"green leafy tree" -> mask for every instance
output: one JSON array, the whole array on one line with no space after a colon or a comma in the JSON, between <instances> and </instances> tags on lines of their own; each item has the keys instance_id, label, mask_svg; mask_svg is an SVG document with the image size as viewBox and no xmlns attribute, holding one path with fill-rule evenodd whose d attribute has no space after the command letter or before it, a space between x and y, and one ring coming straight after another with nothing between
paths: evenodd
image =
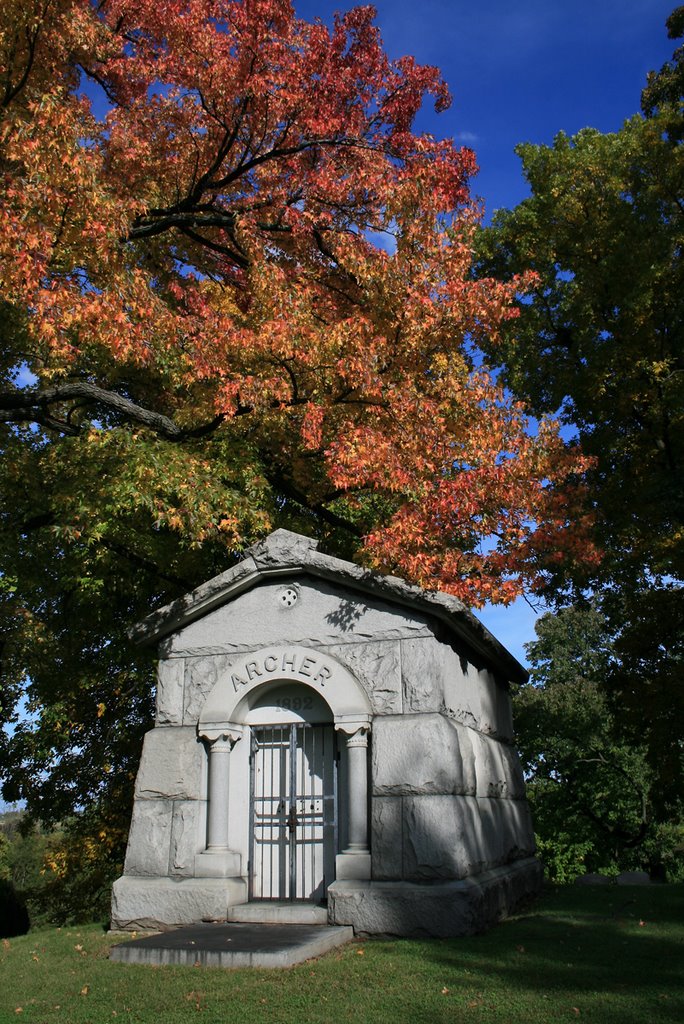
<instances>
[{"instance_id":1,"label":"green leafy tree","mask_svg":"<svg viewBox=\"0 0 684 1024\"><path fill-rule=\"evenodd\" d=\"M500 212L480 237L481 271L509 278L524 270L537 274L537 288L519 302L519 319L510 324L503 344L489 353L502 364L508 385L538 414L553 412L576 430L579 444L595 461L587 476L590 505L603 558L597 573L585 574L580 566L560 565L545 576L550 592L556 595L574 587L609 582L632 589L664 580L684 581L684 263L684 149L682 145L684 47L659 74L651 76L644 97L644 113L627 120L619 132L605 134L587 128L572 138L560 133L552 146L521 145L518 150L532 195L513 210ZM671 34L682 32L684 8L678 8L669 21Z\"/></svg>"},{"instance_id":2,"label":"green leafy tree","mask_svg":"<svg viewBox=\"0 0 684 1024\"><path fill-rule=\"evenodd\" d=\"M644 868L661 878L667 870L673 878L681 872L681 846L684 839L681 793L663 791L663 773L653 761L649 735L635 736L622 714L621 699L609 682L622 672L619 642L614 636L604 615L596 608L587 606L562 609L558 614L547 613L536 623L537 640L527 645L531 668L530 681L515 693L514 707L518 741L532 806L539 851L553 880L565 882L586 871L616 872L628 868Z\"/></svg>"},{"instance_id":3,"label":"green leafy tree","mask_svg":"<svg viewBox=\"0 0 684 1024\"><path fill-rule=\"evenodd\" d=\"M537 745L534 794L544 793L544 815L555 800L567 823L576 808L572 833L596 846L598 833L587 832L592 813L617 840L620 827L592 806L592 790L621 809L625 834L615 848L644 850L640 831L678 821L677 800L684 784L684 374L684 51L680 46L663 69L650 75L642 99L642 112L628 119L619 131L605 135L589 127L571 138L560 133L551 146L522 145L518 149L531 195L513 210L500 212L479 238L479 272L510 279L516 274L533 271L538 281L532 293L519 299L519 319L510 323L498 347L489 346L489 357L499 361L507 384L535 415L555 412L593 462L582 481L595 544L602 554L595 564L546 559L539 591L556 607L588 595L607 620L612 652L604 671L583 671L581 682L566 665L558 669L562 685L542 676L542 688L521 694L523 746L532 738ZM544 728L558 743L567 735L562 771L541 781ZM581 765L590 760L590 746L603 751L592 774L572 768L572 751L582 751ZM667 22L672 39L684 33L684 7L678 7ZM648 814L639 811L639 793L648 795ZM549 746L546 755L555 763L562 750ZM621 771L627 787L619 800ZM626 793L634 799L627 814Z\"/></svg>"}]
</instances>

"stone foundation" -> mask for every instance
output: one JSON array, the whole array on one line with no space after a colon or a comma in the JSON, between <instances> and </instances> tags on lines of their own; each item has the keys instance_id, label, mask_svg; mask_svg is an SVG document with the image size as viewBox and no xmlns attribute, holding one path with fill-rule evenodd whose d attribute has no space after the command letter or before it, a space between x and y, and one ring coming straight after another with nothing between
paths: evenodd
<instances>
[{"instance_id":1,"label":"stone foundation","mask_svg":"<svg viewBox=\"0 0 684 1024\"><path fill-rule=\"evenodd\" d=\"M513 913L528 900L539 893L544 874L538 860L532 857L466 879L432 884L418 884L406 882L376 882L336 881L328 890L329 921L333 924L353 926L355 934L382 934L404 936L447 938L477 934Z\"/></svg>"},{"instance_id":2,"label":"stone foundation","mask_svg":"<svg viewBox=\"0 0 684 1024\"><path fill-rule=\"evenodd\" d=\"M247 885L242 879L199 878L176 880L169 878L158 878L123 876L114 883L112 897L111 930L164 930L175 926L205 921L226 921L230 907L247 901Z\"/></svg>"}]
</instances>

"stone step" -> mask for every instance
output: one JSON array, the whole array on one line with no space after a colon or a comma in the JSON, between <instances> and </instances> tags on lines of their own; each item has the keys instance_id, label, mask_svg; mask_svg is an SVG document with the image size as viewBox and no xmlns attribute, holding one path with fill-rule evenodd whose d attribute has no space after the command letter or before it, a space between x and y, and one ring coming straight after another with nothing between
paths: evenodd
<instances>
[{"instance_id":1,"label":"stone step","mask_svg":"<svg viewBox=\"0 0 684 1024\"><path fill-rule=\"evenodd\" d=\"M201 923L135 939L113 946L110 951L110 959L118 962L157 965L178 965L232 968L245 967L287 967L321 955L353 939L353 929L349 927L331 927L308 924L246 923L212 924Z\"/></svg>"},{"instance_id":2,"label":"stone step","mask_svg":"<svg viewBox=\"0 0 684 1024\"><path fill-rule=\"evenodd\" d=\"M256 923L300 924L309 924L326 925L328 921L327 909L321 906L305 903L277 902L264 901L237 905L228 909L227 920L231 922Z\"/></svg>"}]
</instances>

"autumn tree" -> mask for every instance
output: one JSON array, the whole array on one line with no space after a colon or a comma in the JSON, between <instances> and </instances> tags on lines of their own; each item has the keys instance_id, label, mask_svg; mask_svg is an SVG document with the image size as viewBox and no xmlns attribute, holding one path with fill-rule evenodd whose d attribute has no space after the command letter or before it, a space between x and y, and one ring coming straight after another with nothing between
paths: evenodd
<instances>
[{"instance_id":1,"label":"autumn tree","mask_svg":"<svg viewBox=\"0 0 684 1024\"><path fill-rule=\"evenodd\" d=\"M523 411L490 373L481 351L500 337L526 278L472 277L472 246L478 215L467 188L475 167L473 152L413 131L415 115L427 97L443 111L450 97L436 69L385 56L371 6L355 8L329 27L296 19L290 0L11 0L3 5L0 41L0 211L2 492L0 569L4 716L10 719L25 697L30 715L3 744L7 799L26 798L43 821L57 820L76 807L108 805L107 815L127 817L127 796L151 702L151 656L132 650L125 628L149 610L223 568L243 547L279 524L316 534L337 552L460 596L470 604L510 600L537 577L545 553L592 561L597 553L580 540L586 524L577 504L585 462L577 450L563 445L551 421L530 432Z\"/></svg>"}]
</instances>

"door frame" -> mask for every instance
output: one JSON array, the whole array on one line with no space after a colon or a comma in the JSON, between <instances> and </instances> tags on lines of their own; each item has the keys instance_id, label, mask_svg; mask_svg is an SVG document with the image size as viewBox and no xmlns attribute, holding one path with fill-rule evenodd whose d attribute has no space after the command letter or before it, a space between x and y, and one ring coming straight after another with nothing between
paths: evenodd
<instances>
[{"instance_id":1,"label":"door frame","mask_svg":"<svg viewBox=\"0 0 684 1024\"><path fill-rule=\"evenodd\" d=\"M327 889L334 880L335 859L339 849L339 829L338 780L339 756L333 724L290 721L255 725L251 727L249 785L248 901L309 902L322 902L326 899ZM284 871L271 865L270 895L265 895L264 859L257 855L257 833L256 804L258 800L270 801L272 806L277 803L278 820L261 827L279 831L277 846L285 851ZM277 731L281 733L279 748L285 755L286 775L278 768L278 791L257 796L258 733L272 733L275 748ZM311 893L306 894L307 850L306 830L303 835L298 830L301 825L305 831L308 824L321 830L320 840L311 840L312 872L310 883L316 882L316 847L320 850L320 882ZM316 757L317 735L320 739L321 793L307 792L302 784L307 768ZM303 823L297 811L298 802L311 802L311 812L319 799L321 803L319 822L307 812ZM306 735L311 736L312 742L307 752ZM314 895L321 884L324 888L320 897ZM303 891L298 893L300 877L304 883ZM273 779L273 763L271 759L271 779ZM260 889L261 895L255 895L255 888ZM274 877L277 891L273 892ZM331 784L329 793L327 778ZM333 809L329 814L330 801Z\"/></svg>"}]
</instances>

